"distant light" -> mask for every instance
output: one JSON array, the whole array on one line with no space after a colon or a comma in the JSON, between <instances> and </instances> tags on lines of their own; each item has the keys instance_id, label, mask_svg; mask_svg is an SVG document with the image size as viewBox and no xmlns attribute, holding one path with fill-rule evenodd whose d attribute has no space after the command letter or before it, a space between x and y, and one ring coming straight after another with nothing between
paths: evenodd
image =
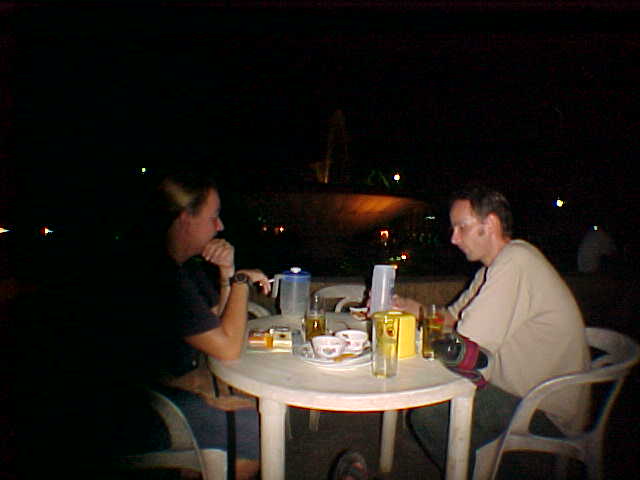
<instances>
[{"instance_id":1,"label":"distant light","mask_svg":"<svg viewBox=\"0 0 640 480\"><path fill-rule=\"evenodd\" d=\"M599 230L599 226L597 225L595 225L592 227L594 231L598 231Z\"/></svg>"},{"instance_id":2,"label":"distant light","mask_svg":"<svg viewBox=\"0 0 640 480\"><path fill-rule=\"evenodd\" d=\"M381 240L386 241L389 239L389 230L380 230L380 236Z\"/></svg>"},{"instance_id":3,"label":"distant light","mask_svg":"<svg viewBox=\"0 0 640 480\"><path fill-rule=\"evenodd\" d=\"M279 226L274 228L274 232L275 234L279 234L284 232L285 228L284 226Z\"/></svg>"},{"instance_id":4,"label":"distant light","mask_svg":"<svg viewBox=\"0 0 640 480\"><path fill-rule=\"evenodd\" d=\"M2 227L0 227L0 234L9 232L11 231Z\"/></svg>"},{"instance_id":5,"label":"distant light","mask_svg":"<svg viewBox=\"0 0 640 480\"><path fill-rule=\"evenodd\" d=\"M405 253L403 252L400 257L403 260L407 260L408 258L408 253Z\"/></svg>"},{"instance_id":6,"label":"distant light","mask_svg":"<svg viewBox=\"0 0 640 480\"><path fill-rule=\"evenodd\" d=\"M40 229L40 234L44 236L46 236L54 232L51 230L47 227L45 226Z\"/></svg>"},{"instance_id":7,"label":"distant light","mask_svg":"<svg viewBox=\"0 0 640 480\"><path fill-rule=\"evenodd\" d=\"M147 171L148 170L144 167L143 166L140 170L142 174L145 174Z\"/></svg>"},{"instance_id":8,"label":"distant light","mask_svg":"<svg viewBox=\"0 0 640 480\"><path fill-rule=\"evenodd\" d=\"M428 220L434 220L437 218L434 216L426 216L425 219Z\"/></svg>"},{"instance_id":9,"label":"distant light","mask_svg":"<svg viewBox=\"0 0 640 480\"><path fill-rule=\"evenodd\" d=\"M564 203L564 201L559 198L558 198L555 203L556 206L559 207L563 207Z\"/></svg>"},{"instance_id":10,"label":"distant light","mask_svg":"<svg viewBox=\"0 0 640 480\"><path fill-rule=\"evenodd\" d=\"M399 173L397 173L393 175L393 181L394 179L397 183L399 181L401 177Z\"/></svg>"}]
</instances>

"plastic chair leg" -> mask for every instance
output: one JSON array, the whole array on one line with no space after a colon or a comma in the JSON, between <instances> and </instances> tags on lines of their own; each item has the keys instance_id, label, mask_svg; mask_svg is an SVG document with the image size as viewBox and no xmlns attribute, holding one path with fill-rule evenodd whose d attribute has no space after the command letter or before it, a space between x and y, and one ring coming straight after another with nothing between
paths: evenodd
<instances>
[{"instance_id":1,"label":"plastic chair leg","mask_svg":"<svg viewBox=\"0 0 640 480\"><path fill-rule=\"evenodd\" d=\"M203 480L227 479L227 455L225 451L217 449L202 449L200 452L202 460L203 466L202 476Z\"/></svg>"},{"instance_id":2,"label":"plastic chair leg","mask_svg":"<svg viewBox=\"0 0 640 480\"><path fill-rule=\"evenodd\" d=\"M309 410L309 430L315 432L319 430L320 411L316 410Z\"/></svg>"},{"instance_id":3,"label":"plastic chair leg","mask_svg":"<svg viewBox=\"0 0 640 480\"><path fill-rule=\"evenodd\" d=\"M494 471L494 466L499 447L500 437L499 438L490 443L487 444L476 450L475 455L475 463L473 473L473 480L487 480L495 478L497 472Z\"/></svg>"}]
</instances>

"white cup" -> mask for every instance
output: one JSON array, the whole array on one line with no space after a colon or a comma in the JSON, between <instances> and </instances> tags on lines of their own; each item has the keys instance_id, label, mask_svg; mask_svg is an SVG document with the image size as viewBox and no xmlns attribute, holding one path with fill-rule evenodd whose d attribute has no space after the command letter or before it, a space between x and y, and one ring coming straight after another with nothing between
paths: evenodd
<instances>
[{"instance_id":1,"label":"white cup","mask_svg":"<svg viewBox=\"0 0 640 480\"><path fill-rule=\"evenodd\" d=\"M345 352L358 354L362 352L366 346L368 341L368 334L364 331L352 329L342 330L335 333L335 337L343 338L347 343L345 348Z\"/></svg>"},{"instance_id":2,"label":"white cup","mask_svg":"<svg viewBox=\"0 0 640 480\"><path fill-rule=\"evenodd\" d=\"M325 359L332 359L341 355L345 349L347 342L342 338L330 335L321 335L312 338L311 342L316 356Z\"/></svg>"}]
</instances>

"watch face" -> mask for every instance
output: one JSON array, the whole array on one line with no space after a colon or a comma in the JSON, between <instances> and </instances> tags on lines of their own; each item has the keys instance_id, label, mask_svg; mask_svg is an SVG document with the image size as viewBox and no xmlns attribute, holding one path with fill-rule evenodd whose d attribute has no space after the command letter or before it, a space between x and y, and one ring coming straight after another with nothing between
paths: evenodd
<instances>
[{"instance_id":1,"label":"watch face","mask_svg":"<svg viewBox=\"0 0 640 480\"><path fill-rule=\"evenodd\" d=\"M242 273L238 273L234 276L233 280L235 284L235 282L241 283L245 283L249 284L250 283L250 279L249 278L246 274Z\"/></svg>"}]
</instances>

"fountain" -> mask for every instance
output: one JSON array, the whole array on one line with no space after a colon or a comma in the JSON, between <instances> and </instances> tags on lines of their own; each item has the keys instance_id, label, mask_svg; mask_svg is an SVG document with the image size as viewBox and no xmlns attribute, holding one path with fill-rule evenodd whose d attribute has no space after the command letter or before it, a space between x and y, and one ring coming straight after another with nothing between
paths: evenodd
<instances>
[{"instance_id":1,"label":"fountain","mask_svg":"<svg viewBox=\"0 0 640 480\"><path fill-rule=\"evenodd\" d=\"M315 265L330 265L345 259L351 250L360 255L365 255L369 245L364 245L362 239L368 236L371 242L379 230L388 228L392 225L403 224L402 230L413 230L419 225L428 207L425 202L417 199L363 188L357 189L324 184L303 185L300 189L247 195L244 200L249 208L263 219L265 229L276 234L280 231L295 239L296 253Z\"/></svg>"},{"instance_id":2,"label":"fountain","mask_svg":"<svg viewBox=\"0 0 640 480\"><path fill-rule=\"evenodd\" d=\"M357 256L370 262L376 253L370 248L375 230L388 229L392 223L403 222L402 231L416 231L427 209L426 202L410 197L391 193L389 185L375 188L368 185L353 185L353 168L348 149L349 137L347 133L344 113L337 109L329 119L326 153L323 160L309 165L315 174L316 183L292 183L289 188L247 195L243 200L252 212L257 212L266 230L273 229L273 234L286 233L293 241L283 256L296 256L316 266L325 266L326 270L336 272L338 263Z\"/></svg>"}]
</instances>

